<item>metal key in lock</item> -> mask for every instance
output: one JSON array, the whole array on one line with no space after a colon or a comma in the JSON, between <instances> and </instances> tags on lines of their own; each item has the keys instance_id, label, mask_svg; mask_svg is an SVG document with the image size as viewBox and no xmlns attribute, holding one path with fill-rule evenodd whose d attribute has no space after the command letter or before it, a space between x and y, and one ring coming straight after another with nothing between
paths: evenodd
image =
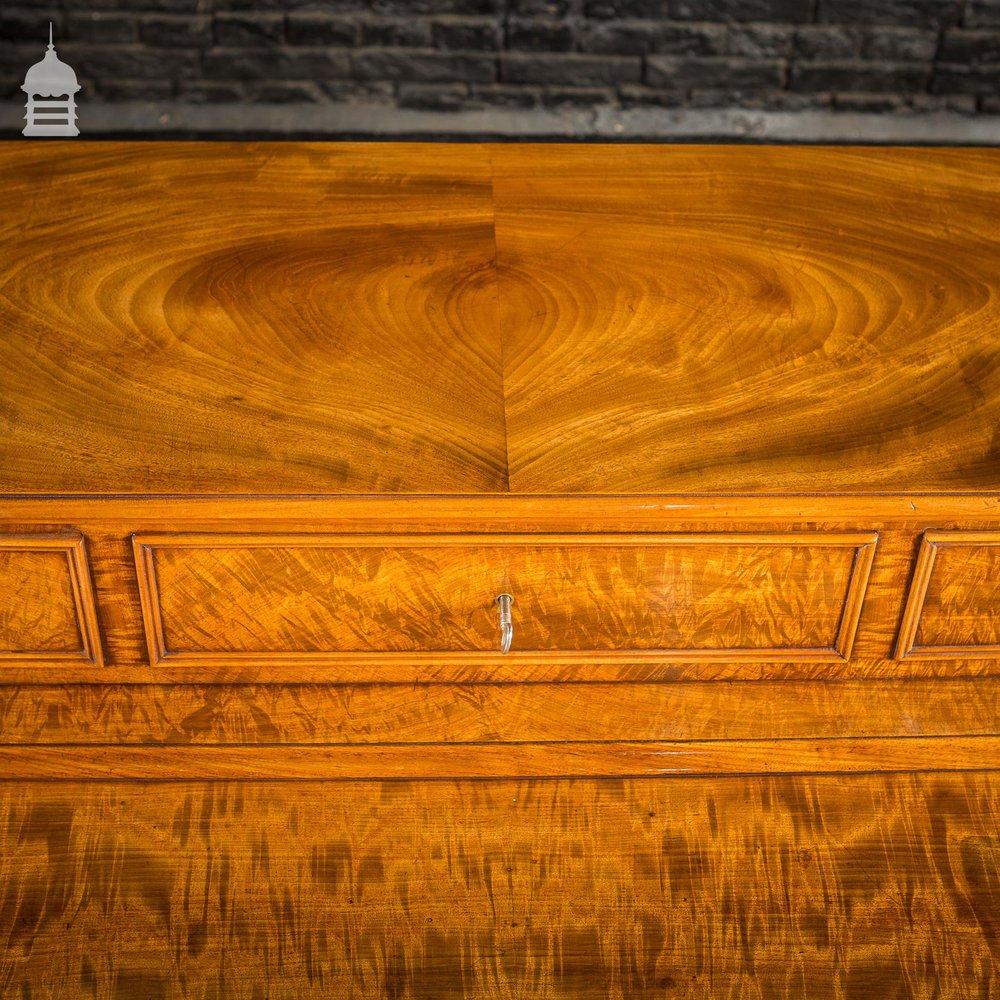
<instances>
[{"instance_id":1,"label":"metal key in lock","mask_svg":"<svg viewBox=\"0 0 1000 1000\"><path fill-rule=\"evenodd\" d=\"M500 653L505 655L510 650L513 639L512 606L514 599L508 592L498 595L495 602L498 606L499 610L500 642Z\"/></svg>"}]
</instances>

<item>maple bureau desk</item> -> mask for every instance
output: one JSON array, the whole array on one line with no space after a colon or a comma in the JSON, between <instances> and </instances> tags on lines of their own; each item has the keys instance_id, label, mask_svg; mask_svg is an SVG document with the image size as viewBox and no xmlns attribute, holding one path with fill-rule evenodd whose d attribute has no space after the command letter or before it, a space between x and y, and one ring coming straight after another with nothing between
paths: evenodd
<instances>
[{"instance_id":1,"label":"maple bureau desk","mask_svg":"<svg viewBox=\"0 0 1000 1000\"><path fill-rule=\"evenodd\" d=\"M974 149L14 142L0 149L0 995L43 997L864 997L1000 997L1000 153Z\"/></svg>"}]
</instances>

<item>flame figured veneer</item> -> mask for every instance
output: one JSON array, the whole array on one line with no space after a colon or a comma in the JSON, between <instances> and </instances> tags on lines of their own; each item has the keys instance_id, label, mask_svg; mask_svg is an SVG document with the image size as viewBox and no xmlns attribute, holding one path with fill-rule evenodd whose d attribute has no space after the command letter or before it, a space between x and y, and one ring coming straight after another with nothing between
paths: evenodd
<instances>
[{"instance_id":1,"label":"flame figured veneer","mask_svg":"<svg viewBox=\"0 0 1000 1000\"><path fill-rule=\"evenodd\" d=\"M0 150L0 996L144 1000L169 997L616 998L677 997L985 998L999 996L1000 454L1000 153L979 149L20 142ZM502 655L495 598L513 595L513 648Z\"/></svg>"}]
</instances>

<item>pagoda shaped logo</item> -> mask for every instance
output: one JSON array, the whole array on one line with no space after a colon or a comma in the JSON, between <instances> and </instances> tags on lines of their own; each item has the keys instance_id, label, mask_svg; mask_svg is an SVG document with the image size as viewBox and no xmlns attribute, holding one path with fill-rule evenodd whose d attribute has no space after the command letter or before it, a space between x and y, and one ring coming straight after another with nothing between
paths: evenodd
<instances>
[{"instance_id":1,"label":"pagoda shaped logo","mask_svg":"<svg viewBox=\"0 0 1000 1000\"><path fill-rule=\"evenodd\" d=\"M79 135L76 119L75 95L81 88L73 69L57 57L52 38L52 26L50 21L49 28L49 43L44 58L28 69L21 89L27 94L26 113L26 125L21 134L31 137L70 137Z\"/></svg>"}]
</instances>

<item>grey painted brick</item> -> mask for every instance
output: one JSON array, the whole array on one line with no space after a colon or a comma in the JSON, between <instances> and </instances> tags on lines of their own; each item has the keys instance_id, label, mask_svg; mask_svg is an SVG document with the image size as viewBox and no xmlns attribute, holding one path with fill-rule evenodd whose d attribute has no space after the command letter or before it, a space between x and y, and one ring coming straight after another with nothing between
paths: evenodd
<instances>
[{"instance_id":1,"label":"grey painted brick","mask_svg":"<svg viewBox=\"0 0 1000 1000\"><path fill-rule=\"evenodd\" d=\"M793 43L793 50L796 55L806 59L825 60L836 60L849 59L858 55L861 42L861 30L842 26L824 26L804 26L796 30Z\"/></svg>"},{"instance_id":2,"label":"grey painted brick","mask_svg":"<svg viewBox=\"0 0 1000 1000\"><path fill-rule=\"evenodd\" d=\"M376 12L396 15L411 16L420 14L435 15L454 14L466 16L500 14L503 10L504 0L370 0L371 8Z\"/></svg>"},{"instance_id":3,"label":"grey painted brick","mask_svg":"<svg viewBox=\"0 0 1000 1000\"><path fill-rule=\"evenodd\" d=\"M725 51L727 39L725 26L705 23L666 23L658 26L652 33L652 51L656 53L696 56L721 54Z\"/></svg>"},{"instance_id":4,"label":"grey painted brick","mask_svg":"<svg viewBox=\"0 0 1000 1000\"><path fill-rule=\"evenodd\" d=\"M488 54L468 54L395 50L360 50L352 56L352 74L362 80L387 80L421 82L473 82L484 83L493 82L496 78L496 59Z\"/></svg>"},{"instance_id":5,"label":"grey painted brick","mask_svg":"<svg viewBox=\"0 0 1000 1000\"><path fill-rule=\"evenodd\" d=\"M203 4L201 0L79 0L75 5L80 10L85 2L88 8L98 10L119 10L130 13L149 11L155 13L193 13L198 11Z\"/></svg>"},{"instance_id":6,"label":"grey painted brick","mask_svg":"<svg viewBox=\"0 0 1000 1000\"><path fill-rule=\"evenodd\" d=\"M500 56L500 79L506 83L549 85L594 85L639 82L641 74L641 60L636 57L587 55L583 54L547 54L543 55L512 53L505 53Z\"/></svg>"},{"instance_id":7,"label":"grey painted brick","mask_svg":"<svg viewBox=\"0 0 1000 1000\"><path fill-rule=\"evenodd\" d=\"M565 86L561 87L544 87L541 94L541 103L546 106L563 106L567 105L586 106L604 105L614 103L615 97L614 91L608 88L599 88Z\"/></svg>"},{"instance_id":8,"label":"grey painted brick","mask_svg":"<svg viewBox=\"0 0 1000 1000\"><path fill-rule=\"evenodd\" d=\"M788 85L793 91L874 92L921 90L925 88L930 71L928 66L923 64L891 63L874 63L858 61L844 62L792 63Z\"/></svg>"},{"instance_id":9,"label":"grey painted brick","mask_svg":"<svg viewBox=\"0 0 1000 1000\"><path fill-rule=\"evenodd\" d=\"M783 57L790 54L795 29L790 26L754 23L754 24L734 24L729 29L729 41L728 50L731 55L753 58Z\"/></svg>"},{"instance_id":10,"label":"grey painted brick","mask_svg":"<svg viewBox=\"0 0 1000 1000\"><path fill-rule=\"evenodd\" d=\"M647 60L645 81L649 86L666 88L719 89L743 90L752 88L777 89L783 87L784 67L780 60L750 60L726 57L708 57L704 58L663 56L652 56Z\"/></svg>"},{"instance_id":11,"label":"grey painted brick","mask_svg":"<svg viewBox=\"0 0 1000 1000\"><path fill-rule=\"evenodd\" d=\"M388 81L360 81L352 79L329 79L318 81L319 87L328 98L337 103L348 103L362 101L369 103L394 104L396 96L396 85Z\"/></svg>"},{"instance_id":12,"label":"grey painted brick","mask_svg":"<svg viewBox=\"0 0 1000 1000\"><path fill-rule=\"evenodd\" d=\"M863 41L862 54L866 59L896 61L929 61L933 59L938 46L938 35L937 31L905 28L892 28L881 26L868 32Z\"/></svg>"},{"instance_id":13,"label":"grey painted brick","mask_svg":"<svg viewBox=\"0 0 1000 1000\"><path fill-rule=\"evenodd\" d=\"M767 96L769 108L773 110L804 111L803 110L828 108L832 103L832 95L825 93L794 93L786 91L772 92Z\"/></svg>"},{"instance_id":14,"label":"grey painted brick","mask_svg":"<svg viewBox=\"0 0 1000 1000\"><path fill-rule=\"evenodd\" d=\"M659 27L658 22L616 20L612 21L592 23L581 33L580 46L583 51L602 54L622 54L641 55L652 51L654 31Z\"/></svg>"},{"instance_id":15,"label":"grey painted brick","mask_svg":"<svg viewBox=\"0 0 1000 1000\"><path fill-rule=\"evenodd\" d=\"M171 80L154 79L138 80L119 80L97 80L97 87L99 94L105 99L111 101L157 101L168 100L173 96L174 86Z\"/></svg>"},{"instance_id":16,"label":"grey painted brick","mask_svg":"<svg viewBox=\"0 0 1000 1000\"><path fill-rule=\"evenodd\" d=\"M531 19L509 19L506 28L506 43L508 48L517 50L538 51L570 51L576 46L576 37L573 25L565 21L535 18Z\"/></svg>"},{"instance_id":17,"label":"grey painted brick","mask_svg":"<svg viewBox=\"0 0 1000 1000\"><path fill-rule=\"evenodd\" d=\"M624 108L654 107L675 108L686 106L688 99L688 90L665 90L637 85L625 85L619 88L619 101Z\"/></svg>"},{"instance_id":18,"label":"grey painted brick","mask_svg":"<svg viewBox=\"0 0 1000 1000\"><path fill-rule=\"evenodd\" d=\"M196 0L196 6L208 6L215 11L237 11L258 12L264 10L283 12L295 7L302 6L294 0L206 0ZM343 0L339 2L335 0L324 0L323 9L338 9L360 7L362 0Z\"/></svg>"},{"instance_id":19,"label":"grey painted brick","mask_svg":"<svg viewBox=\"0 0 1000 1000\"><path fill-rule=\"evenodd\" d=\"M472 107L595 106L795 108L823 106L901 115L936 109L977 113L1000 93L1000 0L61 0L54 15L57 45L95 100L235 100L249 102L360 101L448 110ZM19 72L42 57L49 15L30 0L12 0L0 12L5 61Z\"/></svg>"},{"instance_id":20,"label":"grey painted brick","mask_svg":"<svg viewBox=\"0 0 1000 1000\"><path fill-rule=\"evenodd\" d=\"M720 89L698 89L691 91L688 103L690 107L703 109L712 108L740 107L750 110L801 110L805 108L826 107L830 102L829 95L799 95L780 90L760 90L753 88L744 90Z\"/></svg>"},{"instance_id":21,"label":"grey painted brick","mask_svg":"<svg viewBox=\"0 0 1000 1000\"><path fill-rule=\"evenodd\" d=\"M366 20L361 23L361 45L367 47L416 47L430 48L432 44L432 26L430 21L410 18L379 18L372 20Z\"/></svg>"},{"instance_id":22,"label":"grey painted brick","mask_svg":"<svg viewBox=\"0 0 1000 1000\"><path fill-rule=\"evenodd\" d=\"M723 25L645 21L601 22L590 26L581 36L581 47L586 51L614 54L644 54L649 52L672 53L690 55L708 55L721 54L725 51L726 39L726 30Z\"/></svg>"},{"instance_id":23,"label":"grey painted brick","mask_svg":"<svg viewBox=\"0 0 1000 1000\"><path fill-rule=\"evenodd\" d=\"M964 13L963 24L968 27L1000 27L1000 0L971 0L966 5Z\"/></svg>"},{"instance_id":24,"label":"grey painted brick","mask_svg":"<svg viewBox=\"0 0 1000 1000\"><path fill-rule=\"evenodd\" d=\"M6 45L19 42L32 43L42 48L37 57L42 58L48 39L48 25L50 18L53 23L54 36L57 47L67 38L64 19L57 14L50 17L47 13L21 9L0 9L0 39Z\"/></svg>"},{"instance_id":25,"label":"grey painted brick","mask_svg":"<svg viewBox=\"0 0 1000 1000\"><path fill-rule=\"evenodd\" d=\"M811 4L806 0L671 0L670 13L674 18L704 21L754 21L792 24L811 20Z\"/></svg>"},{"instance_id":26,"label":"grey painted brick","mask_svg":"<svg viewBox=\"0 0 1000 1000\"><path fill-rule=\"evenodd\" d=\"M319 102L324 99L324 95L317 85L311 81L261 81L249 85L247 97L251 100L258 103L274 104Z\"/></svg>"},{"instance_id":27,"label":"grey painted brick","mask_svg":"<svg viewBox=\"0 0 1000 1000\"><path fill-rule=\"evenodd\" d=\"M1000 31L970 30L952 29L945 32L938 58L944 62L995 62L1000 60Z\"/></svg>"},{"instance_id":28,"label":"grey painted brick","mask_svg":"<svg viewBox=\"0 0 1000 1000\"><path fill-rule=\"evenodd\" d=\"M848 24L879 24L921 27L935 27L957 23L961 15L961 0L818 0L817 20Z\"/></svg>"},{"instance_id":29,"label":"grey painted brick","mask_svg":"<svg viewBox=\"0 0 1000 1000\"><path fill-rule=\"evenodd\" d=\"M985 66L953 65L937 65L934 69L930 87L932 93L972 94L985 96L997 94L1000 90L1000 63Z\"/></svg>"},{"instance_id":30,"label":"grey painted brick","mask_svg":"<svg viewBox=\"0 0 1000 1000\"><path fill-rule=\"evenodd\" d=\"M347 53L329 49L312 49L298 48L261 50L249 49L217 49L206 52L203 57L204 76L211 79L257 81L264 79L269 81L336 78L350 75L351 67L350 58Z\"/></svg>"},{"instance_id":31,"label":"grey painted brick","mask_svg":"<svg viewBox=\"0 0 1000 1000\"><path fill-rule=\"evenodd\" d=\"M128 43L136 41L138 36L138 24L136 18L118 13L104 13L88 11L68 14L64 32L67 40L100 44ZM0 24L0 35L5 36L2 24Z\"/></svg>"},{"instance_id":32,"label":"grey painted brick","mask_svg":"<svg viewBox=\"0 0 1000 1000\"><path fill-rule=\"evenodd\" d=\"M170 49L154 49L140 45L111 47L80 46L69 44L59 46L59 53L76 71L78 75L107 80L116 78L139 79L155 78L160 79L188 79L199 75L199 60L196 52Z\"/></svg>"},{"instance_id":33,"label":"grey painted brick","mask_svg":"<svg viewBox=\"0 0 1000 1000\"><path fill-rule=\"evenodd\" d=\"M521 86L513 86L502 84L474 85L470 88L470 100L472 104L491 107L518 108L530 108L536 106L540 99L540 91L536 88Z\"/></svg>"},{"instance_id":34,"label":"grey painted brick","mask_svg":"<svg viewBox=\"0 0 1000 1000\"><path fill-rule=\"evenodd\" d=\"M850 92L852 93L834 93L833 98L833 105L837 110L867 113L881 113L898 112L906 106L905 100L900 94L886 93Z\"/></svg>"},{"instance_id":35,"label":"grey painted brick","mask_svg":"<svg viewBox=\"0 0 1000 1000\"><path fill-rule=\"evenodd\" d=\"M977 109L977 99L974 95L936 94L906 94L908 105L918 112L943 111L953 111L965 114L974 114Z\"/></svg>"},{"instance_id":36,"label":"grey painted brick","mask_svg":"<svg viewBox=\"0 0 1000 1000\"><path fill-rule=\"evenodd\" d=\"M495 19L452 18L435 22L432 27L433 46L444 49L473 50L482 50L495 51L501 47L503 35L499 20Z\"/></svg>"},{"instance_id":37,"label":"grey painted brick","mask_svg":"<svg viewBox=\"0 0 1000 1000\"><path fill-rule=\"evenodd\" d=\"M168 17L158 16L144 18L140 23L140 38L145 45L184 48L194 47L205 48L212 44L213 37L211 20L204 16L191 17L185 16Z\"/></svg>"},{"instance_id":38,"label":"grey painted brick","mask_svg":"<svg viewBox=\"0 0 1000 1000\"><path fill-rule=\"evenodd\" d=\"M586 0L584 7L584 12L587 17L596 18L609 18L654 19L667 18L670 13L668 0Z\"/></svg>"},{"instance_id":39,"label":"grey painted brick","mask_svg":"<svg viewBox=\"0 0 1000 1000\"><path fill-rule=\"evenodd\" d=\"M282 42L284 38L284 16L280 14L227 14L216 17L214 26L216 43L221 46L238 47L267 46Z\"/></svg>"},{"instance_id":40,"label":"grey painted brick","mask_svg":"<svg viewBox=\"0 0 1000 1000\"><path fill-rule=\"evenodd\" d=\"M404 107L431 110L457 110L467 105L469 96L468 86L463 83L400 83L398 90L399 106Z\"/></svg>"},{"instance_id":41,"label":"grey painted brick","mask_svg":"<svg viewBox=\"0 0 1000 1000\"><path fill-rule=\"evenodd\" d=\"M348 47L356 45L359 37L359 27L356 21L341 17L335 17L325 13L307 12L292 12L286 17L285 32L288 42L294 45Z\"/></svg>"},{"instance_id":42,"label":"grey painted brick","mask_svg":"<svg viewBox=\"0 0 1000 1000\"><path fill-rule=\"evenodd\" d=\"M187 103L194 104L209 104L238 102L246 99L246 89L243 83L236 81L182 81L178 88L178 97Z\"/></svg>"},{"instance_id":43,"label":"grey painted brick","mask_svg":"<svg viewBox=\"0 0 1000 1000\"><path fill-rule=\"evenodd\" d=\"M535 17L558 18L583 14L583 0L507 0L506 10L508 15L514 17Z\"/></svg>"}]
</instances>

